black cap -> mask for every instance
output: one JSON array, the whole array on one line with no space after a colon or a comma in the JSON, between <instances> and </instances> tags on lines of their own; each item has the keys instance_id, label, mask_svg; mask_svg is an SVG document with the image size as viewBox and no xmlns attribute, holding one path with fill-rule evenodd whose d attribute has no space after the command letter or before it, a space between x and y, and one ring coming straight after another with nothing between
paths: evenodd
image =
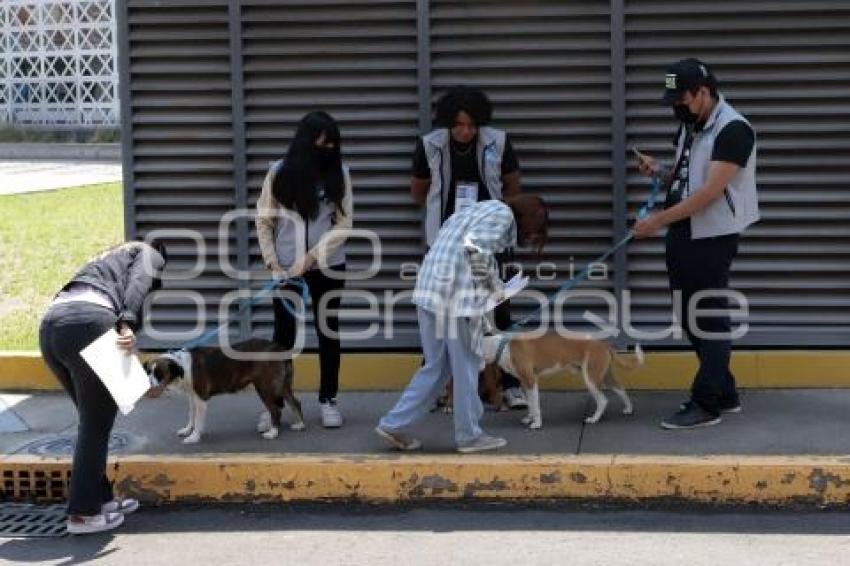
<instances>
[{"instance_id":1,"label":"black cap","mask_svg":"<svg viewBox=\"0 0 850 566\"><path fill-rule=\"evenodd\" d=\"M675 63L667 68L665 78L665 91L661 103L667 106L672 106L683 91L692 91L703 85L717 83L710 69L706 64L695 58L688 58Z\"/></svg>"}]
</instances>

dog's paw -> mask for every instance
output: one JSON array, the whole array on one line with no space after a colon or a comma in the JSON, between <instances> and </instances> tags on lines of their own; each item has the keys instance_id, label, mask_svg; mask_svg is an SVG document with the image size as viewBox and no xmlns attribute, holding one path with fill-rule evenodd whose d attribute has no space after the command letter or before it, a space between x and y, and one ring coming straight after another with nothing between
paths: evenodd
<instances>
[{"instance_id":1,"label":"dog's paw","mask_svg":"<svg viewBox=\"0 0 850 566\"><path fill-rule=\"evenodd\" d=\"M622 414L627 416L631 416L634 414L634 410L632 407L628 407L623 409Z\"/></svg>"},{"instance_id":2,"label":"dog's paw","mask_svg":"<svg viewBox=\"0 0 850 566\"><path fill-rule=\"evenodd\" d=\"M293 431L303 431L307 429L306 424L302 421L297 421L299 422L292 423L289 428Z\"/></svg>"},{"instance_id":3,"label":"dog's paw","mask_svg":"<svg viewBox=\"0 0 850 566\"><path fill-rule=\"evenodd\" d=\"M199 442L201 438L201 435L194 432L193 433L183 439L183 444L195 444Z\"/></svg>"},{"instance_id":4,"label":"dog's paw","mask_svg":"<svg viewBox=\"0 0 850 566\"><path fill-rule=\"evenodd\" d=\"M584 418L584 423L589 424L597 424L601 417L601 415L593 415L588 417Z\"/></svg>"},{"instance_id":5,"label":"dog's paw","mask_svg":"<svg viewBox=\"0 0 850 566\"><path fill-rule=\"evenodd\" d=\"M183 438L187 437L192 434L193 430L193 426L189 425L185 427L180 429L175 433L180 437L184 437Z\"/></svg>"},{"instance_id":6,"label":"dog's paw","mask_svg":"<svg viewBox=\"0 0 850 566\"><path fill-rule=\"evenodd\" d=\"M259 416L256 429L258 433L264 433L270 430L272 426L270 413L268 411L264 411Z\"/></svg>"},{"instance_id":7,"label":"dog's paw","mask_svg":"<svg viewBox=\"0 0 850 566\"><path fill-rule=\"evenodd\" d=\"M453 407L451 406L444 406L440 408L440 412L447 415L453 413Z\"/></svg>"},{"instance_id":8,"label":"dog's paw","mask_svg":"<svg viewBox=\"0 0 850 566\"><path fill-rule=\"evenodd\" d=\"M532 421L533 419L531 415L526 415L520 420L521 424L528 426Z\"/></svg>"},{"instance_id":9,"label":"dog's paw","mask_svg":"<svg viewBox=\"0 0 850 566\"><path fill-rule=\"evenodd\" d=\"M533 430L537 430L542 428L542 420L531 420L527 425L529 429Z\"/></svg>"},{"instance_id":10,"label":"dog's paw","mask_svg":"<svg viewBox=\"0 0 850 566\"><path fill-rule=\"evenodd\" d=\"M279 433L279 431L278 427L276 427L272 426L270 429L262 434L262 437L267 440L272 440L278 437Z\"/></svg>"}]
</instances>

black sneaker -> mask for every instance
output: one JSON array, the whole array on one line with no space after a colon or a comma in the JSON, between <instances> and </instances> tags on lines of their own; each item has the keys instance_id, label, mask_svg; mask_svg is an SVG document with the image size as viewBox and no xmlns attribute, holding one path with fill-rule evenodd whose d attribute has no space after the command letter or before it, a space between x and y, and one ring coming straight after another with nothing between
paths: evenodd
<instances>
[{"instance_id":1,"label":"black sneaker","mask_svg":"<svg viewBox=\"0 0 850 566\"><path fill-rule=\"evenodd\" d=\"M721 414L738 413L742 412L742 407L738 398L731 401L723 400L718 403L718 407ZM689 400L680 404L679 409L684 410L692 404L693 404L693 400Z\"/></svg>"},{"instance_id":2,"label":"black sneaker","mask_svg":"<svg viewBox=\"0 0 850 566\"><path fill-rule=\"evenodd\" d=\"M661 427L665 429L685 429L718 425L721 421L720 416L706 411L696 403L690 402L686 407L679 410L678 412L662 421Z\"/></svg>"},{"instance_id":3,"label":"black sneaker","mask_svg":"<svg viewBox=\"0 0 850 566\"><path fill-rule=\"evenodd\" d=\"M736 395L734 398L721 400L718 404L721 413L729 414L730 413L739 413L743 410L739 399Z\"/></svg>"}]
</instances>

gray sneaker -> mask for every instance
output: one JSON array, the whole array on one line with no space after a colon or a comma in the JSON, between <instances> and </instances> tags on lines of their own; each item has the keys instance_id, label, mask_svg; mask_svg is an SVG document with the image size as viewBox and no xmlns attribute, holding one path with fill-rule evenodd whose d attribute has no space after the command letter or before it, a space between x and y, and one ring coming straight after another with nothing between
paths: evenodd
<instances>
[{"instance_id":1,"label":"gray sneaker","mask_svg":"<svg viewBox=\"0 0 850 566\"><path fill-rule=\"evenodd\" d=\"M378 425L374 430L378 435L390 443L391 445L399 450L406 451L414 451L421 448L421 442L416 438L396 432L391 432L383 429Z\"/></svg>"},{"instance_id":2,"label":"gray sneaker","mask_svg":"<svg viewBox=\"0 0 850 566\"><path fill-rule=\"evenodd\" d=\"M509 409L524 409L528 407L528 404L522 389L518 387L511 387L504 390L503 396Z\"/></svg>"},{"instance_id":3,"label":"gray sneaker","mask_svg":"<svg viewBox=\"0 0 850 566\"><path fill-rule=\"evenodd\" d=\"M464 453L472 453L499 449L507 445L507 442L505 438L491 436L486 434L483 434L472 441L458 445L457 452Z\"/></svg>"}]
</instances>

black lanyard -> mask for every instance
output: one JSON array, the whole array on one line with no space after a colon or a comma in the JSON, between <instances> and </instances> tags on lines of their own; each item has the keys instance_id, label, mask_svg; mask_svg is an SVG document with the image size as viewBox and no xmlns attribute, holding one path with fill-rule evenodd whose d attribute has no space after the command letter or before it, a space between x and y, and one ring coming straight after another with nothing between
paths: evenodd
<instances>
[{"instance_id":1,"label":"black lanyard","mask_svg":"<svg viewBox=\"0 0 850 566\"><path fill-rule=\"evenodd\" d=\"M681 198L675 200L672 189L675 183L679 181L678 187L681 188L682 182L679 176L682 169L687 162L689 171L690 151L695 135L694 129L685 127L685 132L686 136L682 146L682 150L672 173L671 173L667 187L665 202L665 208L672 206L679 202ZM685 182L689 181L686 177Z\"/></svg>"}]
</instances>

